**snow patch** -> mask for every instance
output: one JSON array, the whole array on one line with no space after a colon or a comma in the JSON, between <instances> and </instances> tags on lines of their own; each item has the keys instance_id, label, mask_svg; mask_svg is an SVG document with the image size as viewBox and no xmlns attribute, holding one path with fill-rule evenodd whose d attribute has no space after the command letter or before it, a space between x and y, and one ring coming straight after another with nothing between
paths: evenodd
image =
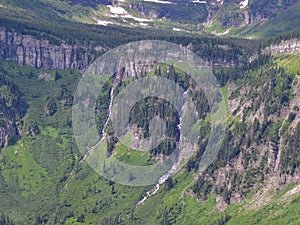
<instances>
[{"instance_id":1,"label":"snow patch","mask_svg":"<svg viewBox=\"0 0 300 225\"><path fill-rule=\"evenodd\" d=\"M135 17L127 13L127 11L123 8L119 6L117 8L111 5L106 6L109 8L112 15L109 16L113 18L117 18L121 17L125 23L125 20L123 19L132 19L140 23L151 22L152 20L144 18ZM143 24L141 25L145 25L145 26L147 25ZM108 22L110 21L105 21ZM105 22L104 20L103 22Z\"/></svg>"},{"instance_id":2,"label":"snow patch","mask_svg":"<svg viewBox=\"0 0 300 225\"><path fill-rule=\"evenodd\" d=\"M193 2L192 0L193 3L206 4L208 3L205 1L194 0Z\"/></svg>"},{"instance_id":3,"label":"snow patch","mask_svg":"<svg viewBox=\"0 0 300 225\"><path fill-rule=\"evenodd\" d=\"M109 21L97 20L97 24L100 25L106 26L110 24L115 24L113 22Z\"/></svg>"},{"instance_id":4,"label":"snow patch","mask_svg":"<svg viewBox=\"0 0 300 225\"><path fill-rule=\"evenodd\" d=\"M144 26L148 26L148 24L146 23L139 23L139 25Z\"/></svg>"},{"instance_id":5,"label":"snow patch","mask_svg":"<svg viewBox=\"0 0 300 225\"><path fill-rule=\"evenodd\" d=\"M146 2L151 2L163 4L174 4L172 2L168 1L154 0L143 0Z\"/></svg>"},{"instance_id":6,"label":"snow patch","mask_svg":"<svg viewBox=\"0 0 300 225\"><path fill-rule=\"evenodd\" d=\"M297 185L297 186L293 188L293 189L288 192L289 195L292 195L297 193L297 191L298 193L300 189L300 185Z\"/></svg>"},{"instance_id":7,"label":"snow patch","mask_svg":"<svg viewBox=\"0 0 300 225\"><path fill-rule=\"evenodd\" d=\"M184 31L182 29L173 27L173 31L179 31L177 32L182 31Z\"/></svg>"},{"instance_id":8,"label":"snow patch","mask_svg":"<svg viewBox=\"0 0 300 225\"><path fill-rule=\"evenodd\" d=\"M115 14L110 15L111 18L119 18L119 15Z\"/></svg>"},{"instance_id":9,"label":"snow patch","mask_svg":"<svg viewBox=\"0 0 300 225\"><path fill-rule=\"evenodd\" d=\"M217 36L225 35L229 33L231 29L230 27L229 29L228 29L225 31L221 33L218 33L214 31L214 32L211 33Z\"/></svg>"},{"instance_id":10,"label":"snow patch","mask_svg":"<svg viewBox=\"0 0 300 225\"><path fill-rule=\"evenodd\" d=\"M221 5L223 5L224 1L225 0L217 0L217 2L221 2Z\"/></svg>"},{"instance_id":11,"label":"snow patch","mask_svg":"<svg viewBox=\"0 0 300 225\"><path fill-rule=\"evenodd\" d=\"M148 22L152 21L148 19L135 17L128 14L126 15L120 16L123 18L127 18L135 20L135 21L143 23L144 22Z\"/></svg>"},{"instance_id":12,"label":"snow patch","mask_svg":"<svg viewBox=\"0 0 300 225\"><path fill-rule=\"evenodd\" d=\"M245 0L241 2L240 3L240 8L246 8L244 7L248 6L249 0Z\"/></svg>"},{"instance_id":13,"label":"snow patch","mask_svg":"<svg viewBox=\"0 0 300 225\"><path fill-rule=\"evenodd\" d=\"M230 28L228 29L221 34L224 35L225 35L229 33L231 29Z\"/></svg>"},{"instance_id":14,"label":"snow patch","mask_svg":"<svg viewBox=\"0 0 300 225\"><path fill-rule=\"evenodd\" d=\"M181 29L179 28L173 27L173 31L182 32L190 33L190 31Z\"/></svg>"},{"instance_id":15,"label":"snow patch","mask_svg":"<svg viewBox=\"0 0 300 225\"><path fill-rule=\"evenodd\" d=\"M114 14L122 15L123 14L127 14L126 10L124 8L117 6L119 7L115 7L111 5L106 6L109 8L111 13Z\"/></svg>"}]
</instances>

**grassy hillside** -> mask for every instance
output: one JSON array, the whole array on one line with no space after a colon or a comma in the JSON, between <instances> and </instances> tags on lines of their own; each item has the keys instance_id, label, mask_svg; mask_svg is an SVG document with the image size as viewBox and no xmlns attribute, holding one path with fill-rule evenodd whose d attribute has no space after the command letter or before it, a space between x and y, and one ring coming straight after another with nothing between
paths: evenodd
<instances>
[{"instance_id":1,"label":"grassy hillside","mask_svg":"<svg viewBox=\"0 0 300 225\"><path fill-rule=\"evenodd\" d=\"M147 224L151 225L162 224L233 224L299 224L300 189L295 182L300 173L300 156L299 152L300 126L299 102L297 76L300 72L300 54L263 55L262 41L233 38L216 38L194 30L194 33L176 32L171 29L174 24L164 19L155 21L159 26L145 29L122 26L95 26L92 16L98 15L100 19L109 8L100 6L91 0L56 1L52 0L31 1L27 0L1 0L0 5L0 26L24 34L29 34L38 39L47 39L58 45L63 43L80 44L91 48L101 45L106 50L131 41L146 39L156 39L170 41L187 46L213 66L214 73L219 82L223 97L227 103L226 112L227 117L225 137L216 160L202 173L198 172L210 129L209 104L197 86L189 89L196 102L200 121L198 125L201 130L201 137L198 141L198 150L181 170L166 181L155 195L151 196L141 205L136 205L154 186L134 187L121 185L106 179L94 171L86 162L80 163L82 156L77 147L72 128L72 103L77 84L82 75L80 71L71 70L63 71L40 69L17 65L7 61L0 61L0 100L12 103L12 99L21 98L16 120L21 137L13 137L8 146L0 149L0 225L7 215L18 224ZM300 3L269 21L237 30L228 35L242 36L269 37L298 28ZM149 118L154 115L164 114L169 125L170 139L178 138L178 117L167 104L159 104L152 99L148 99L132 110L131 125L138 125L148 136ZM149 153L135 151L114 140L107 152L122 161L134 165L150 165L160 153L170 154L171 148L167 142ZM203 16L206 12L202 5L192 10L192 20L184 19L190 15L182 11L186 5L181 3L182 8L173 9L180 19L182 28L203 30L202 26L192 21L203 22ZM147 75L159 74L184 85L190 84L185 73L169 65L162 65ZM109 102L110 85L100 93L97 118L99 132L103 127ZM224 10L217 19L231 23L244 11L235 5L239 15ZM0 128L5 127L7 120L0 111ZM160 9L163 15L170 9L166 6ZM280 43L282 38L267 43ZM117 88L123 88L128 79ZM203 13L197 17L198 8ZM149 110L146 106L155 105ZM279 169L275 171L277 161ZM111 2L101 1L106 4Z\"/></svg>"},{"instance_id":2,"label":"grassy hillside","mask_svg":"<svg viewBox=\"0 0 300 225\"><path fill-rule=\"evenodd\" d=\"M115 217L118 213L129 211L140 198L147 187L135 188L117 185L101 177L86 164L78 166L78 162L81 156L72 137L71 118L71 105L66 101L74 92L80 74L75 71L69 71L61 72L61 79L54 80L56 71L35 70L31 68L18 66L11 63L1 62L1 68L2 74L12 80L20 88L24 98L29 105L25 115L20 122L23 124L24 133L21 139L15 144L1 150L0 161L0 177L1 181L0 202L0 211L4 211L16 221L22 221L22 224L64 223L66 219L75 217L75 222L80 215L89 216L89 221L100 221L108 217ZM50 99L54 101L57 109L52 116L48 116L44 111ZM27 134L31 126L35 126L38 131L34 136ZM53 79L39 79L40 73L52 75ZM70 176L70 171L75 168L75 176Z\"/></svg>"},{"instance_id":3,"label":"grassy hillside","mask_svg":"<svg viewBox=\"0 0 300 225\"><path fill-rule=\"evenodd\" d=\"M277 15L274 19L268 20L264 22L251 24L242 28L233 31L231 35L235 36L239 36L257 38L271 38L278 35L283 34L290 31L299 29L300 27L299 23L300 19L300 3L292 6L282 13Z\"/></svg>"},{"instance_id":4,"label":"grassy hillside","mask_svg":"<svg viewBox=\"0 0 300 225\"><path fill-rule=\"evenodd\" d=\"M1 150L0 165L0 177L1 183L0 200L0 211L3 211L16 221L21 221L26 224L157 224L240 224L241 220L245 224L297 224L298 216L297 209L300 196L297 191L293 194L285 195L287 191L293 189L296 185L291 185L274 195L274 190L270 189L266 198L263 194L261 198L269 199L265 205L261 203L257 211L253 205L259 199L254 197L264 189L247 189L243 200L239 203L232 204L224 211L218 209L217 195L223 196L226 192L219 190L215 192L210 184L206 181L200 185L195 178L197 174L191 165L197 161L196 157L180 172L163 185L157 194L151 197L142 205L136 207L136 203L153 187L131 187L120 185L105 179L92 170L86 163L78 164L81 157L72 135L71 118L71 100L77 83L80 77L80 73L76 71L53 71L23 67L7 62L0 62L1 74L15 83L23 94L23 98L29 104L25 115L21 120L23 135L21 139L13 145ZM290 66L299 55L290 56L286 55L264 63L260 66L254 63L235 68L216 68L217 76L223 84L222 93L227 96L228 81L234 80L239 89L248 84L263 86L263 79L257 79L263 71L272 71L275 62L288 70L292 77L299 70L299 66ZM116 145L116 156L121 160L134 164L143 164L148 162L148 155L139 155L120 145ZM283 97L279 97L285 80L284 73L275 71L264 74L265 79L271 78L276 80L273 95L271 102L279 102ZM240 120L233 116L228 121L228 129L240 136ZM258 129L262 134L262 141L272 136L280 123L270 124L265 131ZM53 102L55 109L51 115L47 114L45 110L49 106L49 102ZM243 186L250 184L254 181L247 174ZM284 92L289 97L291 93L290 86L286 86ZM219 158L215 165L222 165L223 161ZM27 132L33 128L38 131L33 134ZM230 153L223 151L223 157ZM256 62L264 62L264 58ZM296 212L290 215L289 211ZM255 174L252 169L251 175Z\"/></svg>"},{"instance_id":5,"label":"grassy hillside","mask_svg":"<svg viewBox=\"0 0 300 225\"><path fill-rule=\"evenodd\" d=\"M169 11L175 11L171 13L172 17L177 18L177 22L162 18L158 19L153 19L133 9L129 6L130 2L120 3L122 8L127 13L114 13L106 6L113 4L110 2L99 2L89 1L85 2L71 1L45 0L31 1L27 0L23 1L17 0L6 0L1 3L0 12L0 16L1 20L23 23L29 26L32 25L40 32L47 28L43 25L47 24L48 30L56 30L51 26L61 27L61 32L65 29L64 35L73 34L82 38L86 32L87 38L91 38L89 34L91 32L95 34L92 30L97 29L115 33L121 40L127 37L120 35L123 33L139 33L137 36L141 38L143 34L157 36L157 33L172 33L176 35L193 33L195 35L203 35L204 33L199 21L203 21L206 15L205 8L199 4L194 7L191 5L182 4L178 7L172 7L166 6L162 7L154 3L150 5L157 9L161 9L163 13L168 14ZM66 26L66 22L69 25L76 26L76 30L71 30ZM190 20L190 10L193 10L193 18ZM85 30L81 36L77 34L83 30ZM203 11L200 16L198 14L199 10ZM115 8L115 12L120 9ZM115 35L110 36L114 37Z\"/></svg>"},{"instance_id":6,"label":"grassy hillside","mask_svg":"<svg viewBox=\"0 0 300 225\"><path fill-rule=\"evenodd\" d=\"M278 224L299 224L299 214L298 210L300 197L299 193L290 195L291 190L296 187L294 184L281 191L270 201L260 205L253 207L252 197L255 193L250 193L244 201L230 205L225 211L219 211L216 207L216 195L209 195L206 200L199 200L196 196L191 193L186 192L192 183L194 179L187 175L181 174L174 178L175 187L171 190L167 190L166 187L150 199L142 206L138 207L133 214L132 219L126 221L124 224L195 224L228 224L232 225L245 224ZM269 191L272 193L273 189Z\"/></svg>"}]
</instances>

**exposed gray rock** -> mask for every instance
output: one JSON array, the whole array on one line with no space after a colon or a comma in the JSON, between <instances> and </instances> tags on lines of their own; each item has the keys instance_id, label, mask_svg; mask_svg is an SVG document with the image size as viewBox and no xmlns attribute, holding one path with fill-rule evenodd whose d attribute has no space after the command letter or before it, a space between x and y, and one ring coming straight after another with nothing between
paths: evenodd
<instances>
[{"instance_id":1,"label":"exposed gray rock","mask_svg":"<svg viewBox=\"0 0 300 225\"><path fill-rule=\"evenodd\" d=\"M300 40L296 39L291 39L293 40L283 41L278 45L274 45L268 46L265 50L266 52L272 54L272 55L277 54L281 54L292 53L290 54L299 53L300 51Z\"/></svg>"},{"instance_id":2,"label":"exposed gray rock","mask_svg":"<svg viewBox=\"0 0 300 225\"><path fill-rule=\"evenodd\" d=\"M77 45L70 45L62 43L61 45L50 44L48 40L39 40L32 36L28 35L23 35L18 33L14 31L8 31L6 28L0 27L0 59L10 60L19 64L20 65L27 65L33 67L38 68L42 67L48 69L62 70L71 69L76 69L81 70L87 67L92 60L96 57L85 47Z\"/></svg>"},{"instance_id":3,"label":"exposed gray rock","mask_svg":"<svg viewBox=\"0 0 300 225\"><path fill-rule=\"evenodd\" d=\"M5 127L0 127L0 149L4 147L8 146L10 140L14 137L18 137L20 136L18 132L18 130L14 122L15 121L8 121Z\"/></svg>"},{"instance_id":4,"label":"exposed gray rock","mask_svg":"<svg viewBox=\"0 0 300 225\"><path fill-rule=\"evenodd\" d=\"M12 138L16 137L20 137L20 136L16 122L21 110L19 106L21 105L21 101L20 96L12 100L5 99L5 98L0 96L0 113L1 111L0 118L0 149L7 146ZM15 109L11 109L12 106Z\"/></svg>"}]
</instances>

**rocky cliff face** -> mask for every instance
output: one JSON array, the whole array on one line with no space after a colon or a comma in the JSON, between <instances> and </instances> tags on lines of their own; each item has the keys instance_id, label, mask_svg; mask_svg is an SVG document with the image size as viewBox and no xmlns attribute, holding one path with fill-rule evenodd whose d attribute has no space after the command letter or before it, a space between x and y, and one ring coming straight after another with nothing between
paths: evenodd
<instances>
[{"instance_id":1,"label":"rocky cliff face","mask_svg":"<svg viewBox=\"0 0 300 225\"><path fill-rule=\"evenodd\" d=\"M20 135L17 125L18 118L21 116L22 108L24 106L21 99L21 95L14 85L1 76L0 79L0 149L7 146L10 142L19 137Z\"/></svg>"},{"instance_id":2,"label":"rocky cliff face","mask_svg":"<svg viewBox=\"0 0 300 225\"><path fill-rule=\"evenodd\" d=\"M228 84L228 109L231 116L237 121L229 125L224 144L219 152L218 161L207 170L204 174L200 174L197 188L210 192L213 190L217 193L216 200L218 209L222 211L230 204L242 201L250 190L255 190L253 197L255 203L254 208L259 207L267 203L277 194L278 190L284 189L288 183L300 183L299 155L297 149L299 145L300 129L300 114L299 107L300 97L299 93L300 87L300 75L296 76L294 80L287 78L287 74L281 74L282 80L276 82L284 82L286 87L290 87L293 91L294 95L289 102L276 100L276 88L275 79L269 77L259 85L254 83L256 78L252 78L248 85L241 86L232 82ZM268 76L274 76L274 71ZM205 186L206 181L209 185ZM200 194L200 198L204 195Z\"/></svg>"},{"instance_id":3,"label":"rocky cliff face","mask_svg":"<svg viewBox=\"0 0 300 225\"><path fill-rule=\"evenodd\" d=\"M94 56L88 49L82 46L76 45L72 46L67 44L56 45L50 44L48 40L39 40L29 35L23 35L18 33L14 31L8 31L6 28L0 27L0 59L10 60L19 64L20 65L27 65L33 67L38 68L42 67L48 69L62 70L71 69L76 69L81 70L87 67L92 60L93 60Z\"/></svg>"},{"instance_id":4,"label":"rocky cliff face","mask_svg":"<svg viewBox=\"0 0 300 225\"><path fill-rule=\"evenodd\" d=\"M5 127L0 127L0 151L1 149L2 148L8 146L9 143L11 139L15 137L19 137L18 129L13 121L8 121L8 122Z\"/></svg>"},{"instance_id":5,"label":"rocky cliff face","mask_svg":"<svg viewBox=\"0 0 300 225\"><path fill-rule=\"evenodd\" d=\"M299 53L300 51L300 40L296 39L291 40L285 41L284 41L277 45L273 45L269 46L264 50L272 55L276 54L280 54L291 53L289 54Z\"/></svg>"}]
</instances>

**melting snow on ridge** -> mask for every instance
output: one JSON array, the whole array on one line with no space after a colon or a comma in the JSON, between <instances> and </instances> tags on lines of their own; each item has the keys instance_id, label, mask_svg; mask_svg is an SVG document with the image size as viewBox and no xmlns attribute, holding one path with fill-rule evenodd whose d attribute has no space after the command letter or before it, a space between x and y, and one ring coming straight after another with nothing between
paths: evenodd
<instances>
[{"instance_id":1,"label":"melting snow on ridge","mask_svg":"<svg viewBox=\"0 0 300 225\"><path fill-rule=\"evenodd\" d=\"M146 23L138 23L142 26L148 26L148 24Z\"/></svg>"},{"instance_id":2,"label":"melting snow on ridge","mask_svg":"<svg viewBox=\"0 0 300 225\"><path fill-rule=\"evenodd\" d=\"M240 8L246 8L244 7L248 6L249 0L245 0L241 2L240 3Z\"/></svg>"},{"instance_id":3,"label":"melting snow on ridge","mask_svg":"<svg viewBox=\"0 0 300 225\"><path fill-rule=\"evenodd\" d=\"M111 5L106 6L109 8L111 13L113 14L117 14L122 15L123 14L127 14L126 10L124 8L117 6L119 7L115 7Z\"/></svg>"},{"instance_id":4,"label":"melting snow on ridge","mask_svg":"<svg viewBox=\"0 0 300 225\"><path fill-rule=\"evenodd\" d=\"M195 3L199 3L206 4L208 2L204 1L195 0L191 2Z\"/></svg>"},{"instance_id":5,"label":"melting snow on ridge","mask_svg":"<svg viewBox=\"0 0 300 225\"><path fill-rule=\"evenodd\" d=\"M151 2L165 4L174 4L172 2L168 1L152 0L143 0L146 2Z\"/></svg>"},{"instance_id":6,"label":"melting snow on ridge","mask_svg":"<svg viewBox=\"0 0 300 225\"><path fill-rule=\"evenodd\" d=\"M225 0L217 0L217 2L221 2L221 5L223 5L224 1Z\"/></svg>"},{"instance_id":7,"label":"melting snow on ridge","mask_svg":"<svg viewBox=\"0 0 300 225\"><path fill-rule=\"evenodd\" d=\"M173 30L174 31L181 32L185 32L190 33L190 31L184 30L179 28L173 27L172 31Z\"/></svg>"},{"instance_id":8,"label":"melting snow on ridge","mask_svg":"<svg viewBox=\"0 0 300 225\"><path fill-rule=\"evenodd\" d=\"M128 14L127 15L123 15L122 18L129 18L134 20L138 22L142 22L140 23L144 22L148 22L152 21L148 19L135 17Z\"/></svg>"},{"instance_id":9,"label":"melting snow on ridge","mask_svg":"<svg viewBox=\"0 0 300 225\"><path fill-rule=\"evenodd\" d=\"M106 6L110 9L110 11L113 15L110 16L114 18L121 16L123 18L133 19L134 20L141 23L148 22L152 21L150 20L145 18L141 18L135 17L131 15L129 15L125 9L121 7L115 7L111 5ZM144 26L146 24L140 24ZM106 25L108 24L107 22ZM103 22L105 22L104 20Z\"/></svg>"},{"instance_id":10,"label":"melting snow on ridge","mask_svg":"<svg viewBox=\"0 0 300 225\"><path fill-rule=\"evenodd\" d=\"M295 187L290 191L289 192L290 194L294 194L298 192L300 189L300 185L298 185Z\"/></svg>"},{"instance_id":11,"label":"melting snow on ridge","mask_svg":"<svg viewBox=\"0 0 300 225\"><path fill-rule=\"evenodd\" d=\"M183 31L183 30L179 28L175 28L174 26L173 31Z\"/></svg>"},{"instance_id":12,"label":"melting snow on ridge","mask_svg":"<svg viewBox=\"0 0 300 225\"><path fill-rule=\"evenodd\" d=\"M97 20L97 24L100 25L106 26L110 24L115 24L113 22L109 21Z\"/></svg>"}]
</instances>

